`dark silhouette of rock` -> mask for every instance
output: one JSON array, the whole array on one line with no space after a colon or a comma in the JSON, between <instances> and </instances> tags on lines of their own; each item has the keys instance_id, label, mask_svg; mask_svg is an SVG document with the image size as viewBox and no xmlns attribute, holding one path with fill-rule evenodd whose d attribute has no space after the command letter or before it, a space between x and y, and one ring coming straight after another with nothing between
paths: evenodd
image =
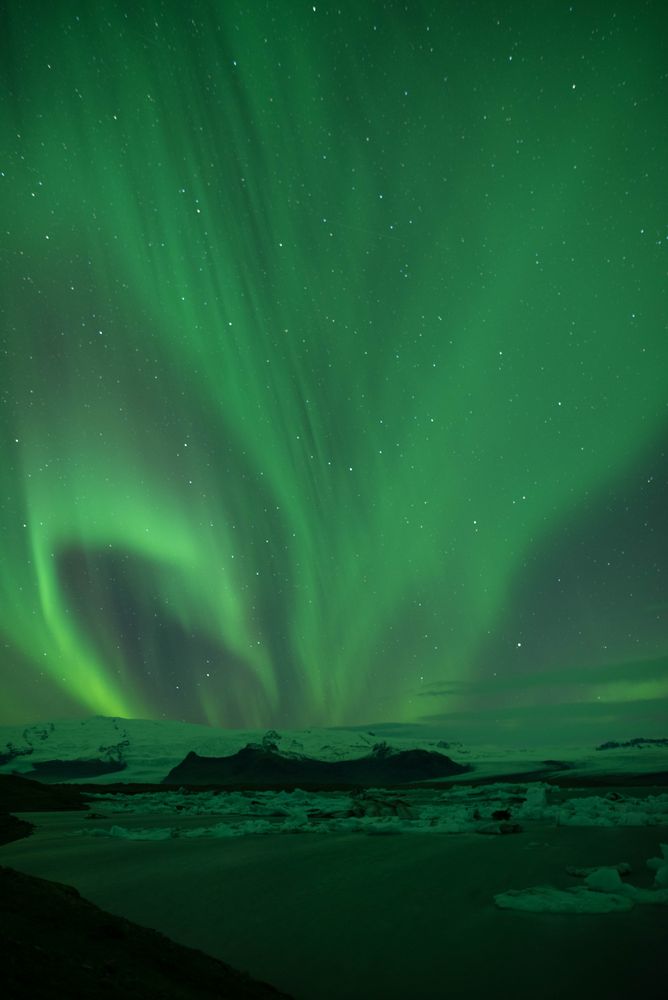
<instances>
[{"instance_id":1,"label":"dark silhouette of rock","mask_svg":"<svg viewBox=\"0 0 668 1000\"><path fill-rule=\"evenodd\" d=\"M18 775L0 775L0 811L8 812L55 811L80 810L86 809L87 805L79 788L49 785Z\"/></svg>"},{"instance_id":2,"label":"dark silhouette of rock","mask_svg":"<svg viewBox=\"0 0 668 1000\"><path fill-rule=\"evenodd\" d=\"M612 741L608 741L596 747L597 751L622 748L642 748L645 746L655 746L668 747L668 738L651 738L637 737L624 742Z\"/></svg>"},{"instance_id":3,"label":"dark silhouette of rock","mask_svg":"<svg viewBox=\"0 0 668 1000\"><path fill-rule=\"evenodd\" d=\"M492 819L497 820L510 820L511 816L511 811L508 809L498 809L493 811L491 815Z\"/></svg>"},{"instance_id":4,"label":"dark silhouette of rock","mask_svg":"<svg viewBox=\"0 0 668 1000\"><path fill-rule=\"evenodd\" d=\"M505 835L521 833L524 828L518 823L502 821L495 823L487 824L476 829L476 832L485 835Z\"/></svg>"},{"instance_id":5,"label":"dark silhouette of rock","mask_svg":"<svg viewBox=\"0 0 668 1000\"><path fill-rule=\"evenodd\" d=\"M278 751L278 745L282 737L276 730L268 730L265 734L262 740L262 746L265 750L272 751Z\"/></svg>"},{"instance_id":6,"label":"dark silhouette of rock","mask_svg":"<svg viewBox=\"0 0 668 1000\"><path fill-rule=\"evenodd\" d=\"M35 829L34 825L28 821L22 820L11 814L0 812L0 845L12 842L19 839L29 836Z\"/></svg>"},{"instance_id":7,"label":"dark silhouette of rock","mask_svg":"<svg viewBox=\"0 0 668 1000\"><path fill-rule=\"evenodd\" d=\"M364 816L373 817L396 816L403 819L413 819L413 812L408 802L404 799L395 796L391 797L376 791L362 790L351 797L352 804L346 815L359 818Z\"/></svg>"},{"instance_id":8,"label":"dark silhouette of rock","mask_svg":"<svg viewBox=\"0 0 668 1000\"><path fill-rule=\"evenodd\" d=\"M177 944L159 932L144 928L106 912L82 898L74 888L30 876L6 867L0 867L0 937L3 943L3 956L0 971L2 995L10 1000L51 1000L58 997L85 1000L145 1000L158 997L164 1000L277 1000L287 996L204 953Z\"/></svg>"},{"instance_id":9,"label":"dark silhouette of rock","mask_svg":"<svg viewBox=\"0 0 668 1000\"><path fill-rule=\"evenodd\" d=\"M249 745L232 755L224 757L201 757L193 751L163 779L163 783L182 785L206 785L231 787L362 787L395 785L445 777L466 772L470 768L455 762L441 753L418 749L406 751L394 751L385 744L378 744L368 756L349 760L324 761L301 755L280 753L266 745Z\"/></svg>"},{"instance_id":10,"label":"dark silhouette of rock","mask_svg":"<svg viewBox=\"0 0 668 1000\"><path fill-rule=\"evenodd\" d=\"M33 746L22 747L24 748L17 747L11 742L6 743L6 751L0 752L0 766L4 766L6 764L19 757L31 755L34 751Z\"/></svg>"}]
</instances>

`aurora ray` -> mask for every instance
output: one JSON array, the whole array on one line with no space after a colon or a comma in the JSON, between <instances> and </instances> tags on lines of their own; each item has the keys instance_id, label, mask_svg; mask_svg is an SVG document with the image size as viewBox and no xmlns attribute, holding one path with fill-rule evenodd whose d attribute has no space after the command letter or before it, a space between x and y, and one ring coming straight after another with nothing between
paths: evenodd
<instances>
[{"instance_id":1,"label":"aurora ray","mask_svg":"<svg viewBox=\"0 0 668 1000\"><path fill-rule=\"evenodd\" d=\"M600 15L558 4L375 5L354 3L96 4L87 9L66 1L35 17L31 3L12 3L2 41L2 411L2 565L0 601L6 722L52 713L171 717L236 726L299 726L480 716L513 727L534 709L617 713L651 711L667 694L665 462L668 284L666 280L666 85L659 2Z\"/></svg>"}]
</instances>

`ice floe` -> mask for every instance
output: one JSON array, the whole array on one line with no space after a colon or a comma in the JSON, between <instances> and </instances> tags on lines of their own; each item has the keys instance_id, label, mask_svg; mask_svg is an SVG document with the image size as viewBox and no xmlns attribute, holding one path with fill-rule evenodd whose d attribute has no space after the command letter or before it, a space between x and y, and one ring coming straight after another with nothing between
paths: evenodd
<instances>
[{"instance_id":1,"label":"ice floe","mask_svg":"<svg viewBox=\"0 0 668 1000\"><path fill-rule=\"evenodd\" d=\"M584 877L584 886L568 887L564 889L549 885L535 886L519 890L512 889L494 896L494 900L498 908L550 913L605 913L632 909L635 904L668 905L668 845L661 843L662 858L649 858L646 866L657 871L652 888L643 888L622 880L622 876L631 874L630 864L623 862L616 865L584 868L569 866L566 870L569 875Z\"/></svg>"},{"instance_id":2,"label":"ice floe","mask_svg":"<svg viewBox=\"0 0 668 1000\"><path fill-rule=\"evenodd\" d=\"M412 790L399 793L381 789L367 789L353 793L337 792L283 791L241 792L180 790L139 794L99 794L94 797L95 818L161 816L172 817L174 821L160 828L167 831L160 835L155 828L142 835L131 825L119 826L116 833L96 827L96 835L123 836L120 829L128 829L127 839L166 839L170 837L233 836L262 833L332 833L337 832L457 834L469 833L498 834L519 833L532 824L543 823L556 826L613 827L668 825L668 793L638 797L613 793L603 796L572 796L564 799L564 794L541 782L523 784L497 784L482 786L460 786L446 790ZM185 828L182 820L200 816L215 821ZM668 865L666 860L657 859L657 872ZM573 870L572 874L588 875L590 870Z\"/></svg>"},{"instance_id":3,"label":"ice floe","mask_svg":"<svg viewBox=\"0 0 668 1000\"><path fill-rule=\"evenodd\" d=\"M618 912L632 909L634 904L629 897L614 894L597 892L583 887L579 887L562 890L549 885L541 885L522 890L509 890L493 897L498 908L532 912L549 913L563 913L584 914Z\"/></svg>"}]
</instances>

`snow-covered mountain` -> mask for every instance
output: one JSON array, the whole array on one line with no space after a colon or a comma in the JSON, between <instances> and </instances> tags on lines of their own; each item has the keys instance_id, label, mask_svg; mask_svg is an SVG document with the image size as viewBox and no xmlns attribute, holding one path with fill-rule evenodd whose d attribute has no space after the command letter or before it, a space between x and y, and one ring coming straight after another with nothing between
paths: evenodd
<instances>
[{"instance_id":1,"label":"snow-covered mountain","mask_svg":"<svg viewBox=\"0 0 668 1000\"><path fill-rule=\"evenodd\" d=\"M228 730L170 720L147 720L96 717L83 720L60 720L22 726L0 726L0 772L30 775L36 765L55 760L96 760L118 765L105 774L95 775L95 782L158 782L192 750L201 756L219 757L232 754L249 744L270 743L282 753L300 754L326 761L346 760L369 754L377 744L386 742L396 750L422 749L442 752L458 763L472 765L472 773L459 776L459 781L545 770L545 762L558 766L567 765L573 776L583 777L614 773L650 773L668 769L668 749L656 744L612 747L598 753L595 747L574 747L512 748L489 745L464 745L424 734L419 726L383 726L367 729L325 728L289 731ZM92 780L84 776L74 780Z\"/></svg>"}]
</instances>

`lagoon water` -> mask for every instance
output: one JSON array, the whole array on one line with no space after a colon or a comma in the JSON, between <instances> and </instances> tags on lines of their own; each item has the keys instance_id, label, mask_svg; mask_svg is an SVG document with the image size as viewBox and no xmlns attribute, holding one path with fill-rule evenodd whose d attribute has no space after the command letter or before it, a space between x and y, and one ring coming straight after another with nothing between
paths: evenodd
<instances>
[{"instance_id":1,"label":"lagoon water","mask_svg":"<svg viewBox=\"0 0 668 1000\"><path fill-rule=\"evenodd\" d=\"M179 942L206 951L292 994L298 1000L353 1000L446 997L619 997L641 993L644 998L662 996L660 968L668 929L668 906L635 906L630 912L593 915L537 914L498 910L493 901L495 893L546 883L563 887L574 884L565 867L631 863L633 884L650 887L653 875L645 863L668 838L667 827L582 828L527 821L521 834L494 837L472 834L370 836L358 833L275 835L145 841L93 836L89 829L102 824L77 813L21 814L38 826L34 836L0 848L0 862L31 874L74 885L82 895L107 910L163 932ZM165 826L163 814L123 817L127 829ZM202 815L169 821L184 831L208 820Z\"/></svg>"}]
</instances>

